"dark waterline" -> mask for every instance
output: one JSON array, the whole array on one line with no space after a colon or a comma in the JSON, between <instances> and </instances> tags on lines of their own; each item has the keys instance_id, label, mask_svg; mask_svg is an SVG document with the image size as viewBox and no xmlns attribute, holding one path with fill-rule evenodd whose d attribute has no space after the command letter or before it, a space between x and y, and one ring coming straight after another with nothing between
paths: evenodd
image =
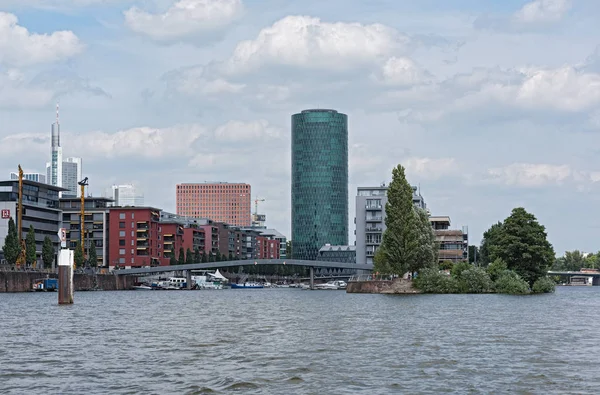
<instances>
[{"instance_id":1,"label":"dark waterline","mask_svg":"<svg viewBox=\"0 0 600 395\"><path fill-rule=\"evenodd\" d=\"M152 291L78 292L73 306L58 306L56 293L0 294L0 394L46 393L69 394L201 394L208 393L281 394L503 393L520 394L600 394L600 287L558 287L556 294L523 297L499 295L428 295L396 296L347 294L341 291L307 291L283 289L159 292Z\"/></svg>"}]
</instances>

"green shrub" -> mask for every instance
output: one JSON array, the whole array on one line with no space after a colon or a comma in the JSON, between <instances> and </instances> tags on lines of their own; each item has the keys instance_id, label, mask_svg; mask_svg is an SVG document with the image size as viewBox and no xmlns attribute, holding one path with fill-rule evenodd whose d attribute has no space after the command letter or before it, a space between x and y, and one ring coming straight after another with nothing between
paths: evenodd
<instances>
[{"instance_id":1,"label":"green shrub","mask_svg":"<svg viewBox=\"0 0 600 395\"><path fill-rule=\"evenodd\" d=\"M533 285L532 290L533 293L551 293L555 291L555 283L551 278L547 277L542 277L535 281Z\"/></svg>"},{"instance_id":2,"label":"green shrub","mask_svg":"<svg viewBox=\"0 0 600 395\"><path fill-rule=\"evenodd\" d=\"M418 289L425 293L435 293L440 294L455 293L459 293L459 283L457 279L440 272L438 268L428 268L422 270L415 279L413 285Z\"/></svg>"},{"instance_id":3,"label":"green shrub","mask_svg":"<svg viewBox=\"0 0 600 395\"><path fill-rule=\"evenodd\" d=\"M462 272L459 281L461 284L461 288L467 293L485 293L490 292L493 287L493 284L491 280L489 275L485 269L476 267L473 267L469 269Z\"/></svg>"},{"instance_id":4,"label":"green shrub","mask_svg":"<svg viewBox=\"0 0 600 395\"><path fill-rule=\"evenodd\" d=\"M465 261L454 264L451 270L451 275L455 278L459 279L461 277L461 273L466 270L469 270L473 268L473 265Z\"/></svg>"},{"instance_id":5,"label":"green shrub","mask_svg":"<svg viewBox=\"0 0 600 395\"><path fill-rule=\"evenodd\" d=\"M521 295L529 293L529 288L527 282L520 277L516 272L509 270L504 270L496 281L495 286L496 292L500 293L507 294Z\"/></svg>"},{"instance_id":6,"label":"green shrub","mask_svg":"<svg viewBox=\"0 0 600 395\"><path fill-rule=\"evenodd\" d=\"M447 260L440 262L439 269L442 270L450 270L453 268L454 264L452 261Z\"/></svg>"},{"instance_id":7,"label":"green shrub","mask_svg":"<svg viewBox=\"0 0 600 395\"><path fill-rule=\"evenodd\" d=\"M498 258L490 264L487 269L488 272L490 277L491 281L495 282L502 274L502 273L508 269L507 266L506 262L499 258Z\"/></svg>"}]
</instances>

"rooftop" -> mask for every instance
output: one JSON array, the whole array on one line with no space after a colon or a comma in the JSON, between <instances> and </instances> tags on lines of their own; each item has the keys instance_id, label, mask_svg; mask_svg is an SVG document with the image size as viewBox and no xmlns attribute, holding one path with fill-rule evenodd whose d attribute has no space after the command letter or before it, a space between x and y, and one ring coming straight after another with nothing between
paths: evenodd
<instances>
[{"instance_id":1,"label":"rooftop","mask_svg":"<svg viewBox=\"0 0 600 395\"><path fill-rule=\"evenodd\" d=\"M337 113L337 111L332 109L309 109L301 111L301 113L309 113L320 112L324 112Z\"/></svg>"},{"instance_id":2,"label":"rooftop","mask_svg":"<svg viewBox=\"0 0 600 395\"><path fill-rule=\"evenodd\" d=\"M28 180L24 178L23 180L23 184L25 185L36 186L40 188L45 188L49 190L53 190L59 192L68 191L70 190L65 188L54 186L49 184ZM16 184L18 185L19 181L17 180L7 180L3 181L0 181L0 186L10 186Z\"/></svg>"}]
</instances>

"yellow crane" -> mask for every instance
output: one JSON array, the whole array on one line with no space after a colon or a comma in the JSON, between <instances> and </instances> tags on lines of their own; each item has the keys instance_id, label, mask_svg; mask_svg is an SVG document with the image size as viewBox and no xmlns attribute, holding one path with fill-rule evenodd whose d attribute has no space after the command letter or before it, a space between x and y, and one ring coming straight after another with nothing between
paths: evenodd
<instances>
[{"instance_id":1,"label":"yellow crane","mask_svg":"<svg viewBox=\"0 0 600 395\"><path fill-rule=\"evenodd\" d=\"M265 199L256 198L254 201L255 205L255 210L254 212L255 216L258 215L258 204L259 202L263 202L267 200Z\"/></svg>"},{"instance_id":2,"label":"yellow crane","mask_svg":"<svg viewBox=\"0 0 600 395\"><path fill-rule=\"evenodd\" d=\"M80 221L80 240L82 252L85 260L85 250L84 246L85 238L84 234L85 226L85 187L89 185L88 181L88 177L86 177L77 183L80 185L81 194Z\"/></svg>"},{"instance_id":3,"label":"yellow crane","mask_svg":"<svg viewBox=\"0 0 600 395\"><path fill-rule=\"evenodd\" d=\"M17 258L16 264L17 268L26 263L26 245L24 240L22 236L22 221L23 207L22 203L23 199L23 180L24 174L21 166L19 163L18 168L19 181L18 194L17 222L16 226L18 237L19 245L21 246L21 250Z\"/></svg>"}]
</instances>

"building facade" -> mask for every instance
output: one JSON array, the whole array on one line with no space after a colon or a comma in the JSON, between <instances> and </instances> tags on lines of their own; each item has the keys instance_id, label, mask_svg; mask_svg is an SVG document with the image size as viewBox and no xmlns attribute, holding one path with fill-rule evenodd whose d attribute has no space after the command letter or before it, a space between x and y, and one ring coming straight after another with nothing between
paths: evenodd
<instances>
[{"instance_id":1,"label":"building facade","mask_svg":"<svg viewBox=\"0 0 600 395\"><path fill-rule=\"evenodd\" d=\"M431 216L429 219L434 231L439 248L438 260L439 262L450 261L455 263L464 260L468 260L468 228L464 227L460 230L456 230L450 229L451 221L449 216Z\"/></svg>"},{"instance_id":2,"label":"building facade","mask_svg":"<svg viewBox=\"0 0 600 395\"><path fill-rule=\"evenodd\" d=\"M24 173L22 177L26 180L42 183L46 183L46 175L39 173ZM19 175L15 172L11 172L10 175L10 180L17 180L19 179Z\"/></svg>"},{"instance_id":3,"label":"building facade","mask_svg":"<svg viewBox=\"0 0 600 395\"><path fill-rule=\"evenodd\" d=\"M326 244L341 245L348 245L348 123L347 116L334 110L316 109L318 110L305 110L300 113L292 115L292 182L291 189L292 211L292 233L293 247L292 254L294 259L311 260L317 259L321 247Z\"/></svg>"},{"instance_id":4,"label":"building facade","mask_svg":"<svg viewBox=\"0 0 600 395\"><path fill-rule=\"evenodd\" d=\"M139 191L133 184L124 184L122 185L113 185L108 192L107 196L114 200L113 206L118 206L125 207L129 206L136 207L140 207L144 206L144 194Z\"/></svg>"},{"instance_id":5,"label":"building facade","mask_svg":"<svg viewBox=\"0 0 600 395\"><path fill-rule=\"evenodd\" d=\"M51 161L47 165L47 180L48 184L59 187L62 187L62 165L63 161L62 154L62 148L60 144L60 129L58 107L57 105L56 120L52 125L51 130Z\"/></svg>"},{"instance_id":6,"label":"building facade","mask_svg":"<svg viewBox=\"0 0 600 395\"><path fill-rule=\"evenodd\" d=\"M280 244L278 240L271 239L267 237L263 236L256 236L256 259L280 259Z\"/></svg>"},{"instance_id":7,"label":"building facade","mask_svg":"<svg viewBox=\"0 0 600 395\"><path fill-rule=\"evenodd\" d=\"M96 265L99 267L109 267L109 262L108 258L110 242L109 232L110 224L109 205L113 200L101 197L86 197L84 207L85 211L84 228L84 246L85 256L88 257L92 248L96 250L97 261ZM60 207L62 211L62 227L66 229L67 247L73 249L81 239L81 223L80 221L81 199L74 197L64 197L60 199Z\"/></svg>"},{"instance_id":8,"label":"building facade","mask_svg":"<svg viewBox=\"0 0 600 395\"><path fill-rule=\"evenodd\" d=\"M164 264L164 248L158 244L164 244L160 219L160 210L152 207L111 207L109 213L109 233L108 264L111 268L120 267L138 267Z\"/></svg>"},{"instance_id":9,"label":"building facade","mask_svg":"<svg viewBox=\"0 0 600 395\"><path fill-rule=\"evenodd\" d=\"M30 225L34 227L38 261L40 260L44 238L48 236L51 240L57 252L59 245L58 232L62 223L62 219L59 204L59 192L63 192L63 188L53 186L28 180L23 180L23 199L22 224L18 224L17 202L18 204L19 182L14 180L0 182L0 245L4 246L4 241L8 233L8 226L10 218L14 220L18 231L20 228L22 239L26 238Z\"/></svg>"},{"instance_id":10,"label":"building facade","mask_svg":"<svg viewBox=\"0 0 600 395\"><path fill-rule=\"evenodd\" d=\"M61 195L64 197L81 197L81 188L77 183L83 179L82 172L82 158L74 157L68 157L62 164L62 187L68 190Z\"/></svg>"},{"instance_id":11,"label":"building facade","mask_svg":"<svg viewBox=\"0 0 600 395\"><path fill-rule=\"evenodd\" d=\"M321 261L347 263L356 263L356 246L350 245L324 245L319 251L318 261ZM353 269L343 269L321 268L315 268L315 273L319 275L352 275L357 273L357 270Z\"/></svg>"},{"instance_id":12,"label":"building facade","mask_svg":"<svg viewBox=\"0 0 600 395\"><path fill-rule=\"evenodd\" d=\"M373 259L376 251L382 241L382 235L386 228L385 221L385 206L387 202L387 192L388 188L385 184L378 187L358 187L356 199L355 233L356 237L356 262L360 264L373 264ZM413 203L415 207L426 210L427 206L417 187L413 186Z\"/></svg>"},{"instance_id":13,"label":"building facade","mask_svg":"<svg viewBox=\"0 0 600 395\"><path fill-rule=\"evenodd\" d=\"M178 184L176 187L176 211L178 215L196 218L209 218L214 221L241 227L249 227L252 221L251 212L251 185L242 183L212 183Z\"/></svg>"}]
</instances>

